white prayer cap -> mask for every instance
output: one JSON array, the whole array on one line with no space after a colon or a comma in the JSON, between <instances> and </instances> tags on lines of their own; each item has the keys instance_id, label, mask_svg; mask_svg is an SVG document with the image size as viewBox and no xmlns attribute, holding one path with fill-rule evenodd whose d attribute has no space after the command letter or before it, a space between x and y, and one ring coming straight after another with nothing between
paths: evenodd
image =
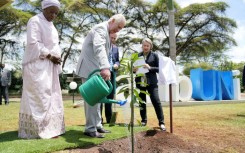
<instances>
[{"instance_id":1,"label":"white prayer cap","mask_svg":"<svg viewBox=\"0 0 245 153\"><path fill-rule=\"evenodd\" d=\"M51 6L55 6L59 8L60 8L60 2L57 0L43 0L41 3L42 9L44 9Z\"/></svg>"}]
</instances>

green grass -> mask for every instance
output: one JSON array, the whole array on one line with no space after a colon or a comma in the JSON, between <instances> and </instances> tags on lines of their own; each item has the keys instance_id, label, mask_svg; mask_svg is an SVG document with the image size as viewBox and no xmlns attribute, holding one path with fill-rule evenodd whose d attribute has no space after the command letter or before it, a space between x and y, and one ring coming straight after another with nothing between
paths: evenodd
<instances>
[{"instance_id":1,"label":"green grass","mask_svg":"<svg viewBox=\"0 0 245 153\"><path fill-rule=\"evenodd\" d=\"M0 133L0 137L1 137L0 141L1 143L0 148L0 152L7 153L11 153L26 152L24 153L35 152L39 153L46 152L50 152L67 149L68 148L79 148L96 145L108 140L118 139L119 138L127 136L129 134L125 127L116 126L112 127L108 127L106 128L111 130L113 134L107 134L105 139L91 138L84 135L83 136L83 132L84 126L72 126L66 128L66 133L63 135L56 139L31 139L33 140L20 139L16 136L18 135L17 131L11 131ZM134 129L138 130L137 131L145 130L145 128L138 127Z\"/></svg>"},{"instance_id":2,"label":"green grass","mask_svg":"<svg viewBox=\"0 0 245 153\"><path fill-rule=\"evenodd\" d=\"M33 139L27 140L18 138L18 131L17 133L18 125L19 102L14 102L7 106L4 105L0 106L0 153L16 153L23 152L28 153L35 152L39 153L50 152L72 148L79 148L96 145L101 143L105 141L122 138L122 137L126 137L130 135L127 124L118 124L115 126L110 126L107 124L104 125L105 128L113 132L109 134L106 134L106 138L101 139L97 138L91 138L84 135L83 134L85 120L84 117L84 111L83 107L77 108L72 108L72 101L65 101L64 104L65 109L65 113L66 133L58 138L56 139ZM143 131L147 129L147 127L140 127L135 127L135 132Z\"/></svg>"},{"instance_id":3,"label":"green grass","mask_svg":"<svg viewBox=\"0 0 245 153\"><path fill-rule=\"evenodd\" d=\"M225 104L220 104L195 106L173 107L173 116L174 134L181 136L184 139L193 140L201 143L205 145L209 145L215 148L225 148L220 151L233 152L240 152L234 147L228 144L237 143L237 144L245 142L245 103L239 103ZM84 114L84 107L76 108L72 108L72 101L64 101L65 115L66 133L58 138L56 139L37 139L27 140L18 138L18 124L19 102L13 102L8 106L4 105L0 106L0 152L7 153L13 153L26 152L24 153L35 152L41 153L50 152L72 148L82 148L99 144L105 141L126 137L130 135L128 127L123 124L117 124L116 126L110 127L106 123L104 128L112 131L112 133L106 135L105 139L91 138L83 135L85 121ZM143 128L138 126L134 127L136 132L146 130L152 127L158 127L158 122L153 107L147 107L148 121L148 127ZM130 115L130 108L117 107L118 114L117 123L129 123ZM169 106L163 107L165 118L166 126L169 132ZM135 107L135 120L140 119L139 113L139 109ZM216 137L220 137L219 141L211 139L214 134Z\"/></svg>"},{"instance_id":4,"label":"green grass","mask_svg":"<svg viewBox=\"0 0 245 153\"><path fill-rule=\"evenodd\" d=\"M196 106L182 107L174 107L174 133L179 136L184 140L200 144L206 148L212 148L213 152L217 152L236 153L244 152L245 148L244 144L245 140L245 116L241 116L245 114L245 103L236 103L226 104L224 101L219 104L209 105Z\"/></svg>"},{"instance_id":5,"label":"green grass","mask_svg":"<svg viewBox=\"0 0 245 153\"><path fill-rule=\"evenodd\" d=\"M185 119L196 122L196 119L198 119L199 124L203 126L221 126L219 127L226 126L230 126L240 128L245 128L245 118L241 115L245 113L245 103L229 104L224 104L226 103L222 104L208 105L199 106L185 107L181 107L175 108L175 114L184 114L183 116L181 115L176 116L175 119L177 121Z\"/></svg>"}]
</instances>

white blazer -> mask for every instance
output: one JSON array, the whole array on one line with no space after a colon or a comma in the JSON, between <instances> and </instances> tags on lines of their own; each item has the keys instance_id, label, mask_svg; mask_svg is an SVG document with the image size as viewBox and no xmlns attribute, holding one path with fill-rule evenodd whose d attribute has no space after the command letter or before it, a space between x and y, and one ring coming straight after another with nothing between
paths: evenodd
<instances>
[{"instance_id":1,"label":"white blazer","mask_svg":"<svg viewBox=\"0 0 245 153\"><path fill-rule=\"evenodd\" d=\"M108 57L111 46L110 42L108 25L108 21L96 25L92 28L84 40L80 56L78 62L76 70L76 74L80 76L80 77L87 78L90 73L96 69L110 68Z\"/></svg>"}]
</instances>

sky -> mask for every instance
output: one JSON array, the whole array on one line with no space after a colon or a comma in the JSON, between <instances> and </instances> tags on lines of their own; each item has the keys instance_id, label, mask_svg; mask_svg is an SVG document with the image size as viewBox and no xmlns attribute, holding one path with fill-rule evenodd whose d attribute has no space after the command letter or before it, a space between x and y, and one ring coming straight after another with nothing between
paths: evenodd
<instances>
[{"instance_id":1,"label":"sky","mask_svg":"<svg viewBox=\"0 0 245 153\"><path fill-rule=\"evenodd\" d=\"M245 14L244 16L245 8L245 0L175 0L181 7L185 7L193 3L200 3L215 2L222 1L226 2L229 6L229 7L226 12L226 16L236 21L237 25L237 29L234 30L233 38L236 40L237 44L237 46L235 46L229 49L226 53L230 58L232 61L237 63L245 61ZM157 1L155 0L145 0L154 3Z\"/></svg>"}]
</instances>

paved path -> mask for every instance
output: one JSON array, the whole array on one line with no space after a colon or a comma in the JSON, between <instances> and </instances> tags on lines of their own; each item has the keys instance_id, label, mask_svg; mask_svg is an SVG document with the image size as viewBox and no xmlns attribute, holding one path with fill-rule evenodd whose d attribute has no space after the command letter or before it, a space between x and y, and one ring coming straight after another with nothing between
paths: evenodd
<instances>
[{"instance_id":1,"label":"paved path","mask_svg":"<svg viewBox=\"0 0 245 153\"><path fill-rule=\"evenodd\" d=\"M216 101L218 100L212 101L198 101L192 100L185 102L173 102L173 106L179 106L196 105L205 105L216 104L227 103L225 104L232 103L244 103L245 101L245 93L241 93L241 100L228 100ZM78 104L83 105L83 101L79 95L76 95L74 98L75 103L80 103ZM10 95L10 102L20 102L20 97L11 97ZM63 95L63 100L73 100L73 97L69 95L65 95L64 97ZM165 106L169 106L169 102L162 102L162 105ZM147 104L148 106L152 106L152 105L149 101Z\"/></svg>"}]
</instances>

